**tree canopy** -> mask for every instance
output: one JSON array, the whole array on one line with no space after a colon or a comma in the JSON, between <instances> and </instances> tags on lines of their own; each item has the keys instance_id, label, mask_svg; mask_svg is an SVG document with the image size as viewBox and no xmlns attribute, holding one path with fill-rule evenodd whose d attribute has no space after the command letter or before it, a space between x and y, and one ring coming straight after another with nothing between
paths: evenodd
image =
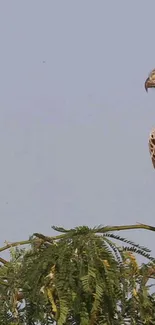
<instances>
[{"instance_id":1,"label":"tree canopy","mask_svg":"<svg viewBox=\"0 0 155 325\"><path fill-rule=\"evenodd\" d=\"M9 325L57 324L61 325L65 324L74 325L98 324L103 325L114 324L155 324L155 302L154 293L152 289L152 282L155 276L155 258L151 256L149 249L115 234L114 231L141 228L154 231L154 227L140 224L140 225L105 227L101 226L91 229L85 226L67 230L62 228L52 227L61 234L54 237L49 237L42 234L35 233L26 241L17 243L7 244L0 249L1 252L10 248L10 261L0 258L1 265L0 270L0 324ZM137 254L143 256L146 262L141 264L137 261Z\"/></svg>"}]
</instances>

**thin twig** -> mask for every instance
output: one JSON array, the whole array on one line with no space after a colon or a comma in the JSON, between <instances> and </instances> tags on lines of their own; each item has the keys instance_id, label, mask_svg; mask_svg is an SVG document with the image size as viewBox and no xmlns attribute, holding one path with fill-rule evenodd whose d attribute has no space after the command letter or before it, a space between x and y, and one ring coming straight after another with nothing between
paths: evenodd
<instances>
[{"instance_id":1,"label":"thin twig","mask_svg":"<svg viewBox=\"0 0 155 325\"><path fill-rule=\"evenodd\" d=\"M17 246L31 244L31 241L29 240L24 240L26 241L22 241L10 243L0 248L0 252L1 252L8 249L12 247L16 247Z\"/></svg>"}]
</instances>

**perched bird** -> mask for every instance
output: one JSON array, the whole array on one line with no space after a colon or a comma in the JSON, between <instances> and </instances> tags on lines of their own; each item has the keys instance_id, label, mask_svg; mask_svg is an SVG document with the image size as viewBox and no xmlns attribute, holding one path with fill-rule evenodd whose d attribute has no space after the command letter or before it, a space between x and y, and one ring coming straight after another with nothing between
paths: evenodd
<instances>
[{"instance_id":1,"label":"perched bird","mask_svg":"<svg viewBox=\"0 0 155 325\"><path fill-rule=\"evenodd\" d=\"M149 139L149 144L148 142L149 146L149 150L151 157L154 169L155 167L155 129L153 129L150 134Z\"/></svg>"},{"instance_id":2,"label":"perched bird","mask_svg":"<svg viewBox=\"0 0 155 325\"><path fill-rule=\"evenodd\" d=\"M150 73L148 77L145 82L145 90L148 91L148 88L155 88L155 69L153 69Z\"/></svg>"}]
</instances>

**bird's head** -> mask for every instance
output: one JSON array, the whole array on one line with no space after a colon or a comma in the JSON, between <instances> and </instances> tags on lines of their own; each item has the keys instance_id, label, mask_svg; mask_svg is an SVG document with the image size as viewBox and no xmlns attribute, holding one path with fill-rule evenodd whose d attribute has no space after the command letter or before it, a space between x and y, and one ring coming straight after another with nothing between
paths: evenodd
<instances>
[{"instance_id":1,"label":"bird's head","mask_svg":"<svg viewBox=\"0 0 155 325\"><path fill-rule=\"evenodd\" d=\"M155 88L155 69L153 69L149 75L145 82L145 89L148 93L148 88Z\"/></svg>"}]
</instances>

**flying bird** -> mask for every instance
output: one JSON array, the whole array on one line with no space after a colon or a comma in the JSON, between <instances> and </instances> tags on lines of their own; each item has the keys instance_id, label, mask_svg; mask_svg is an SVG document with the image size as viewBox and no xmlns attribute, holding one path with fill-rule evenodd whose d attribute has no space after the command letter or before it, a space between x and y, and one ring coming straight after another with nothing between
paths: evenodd
<instances>
[{"instance_id":1,"label":"flying bird","mask_svg":"<svg viewBox=\"0 0 155 325\"><path fill-rule=\"evenodd\" d=\"M149 146L149 150L151 157L154 169L155 167L155 129L153 129L150 134L149 139L149 144L148 142Z\"/></svg>"},{"instance_id":2,"label":"flying bird","mask_svg":"<svg viewBox=\"0 0 155 325\"><path fill-rule=\"evenodd\" d=\"M155 88L155 69L153 69L150 73L148 77L145 82L145 89L148 93L148 88Z\"/></svg>"}]
</instances>

